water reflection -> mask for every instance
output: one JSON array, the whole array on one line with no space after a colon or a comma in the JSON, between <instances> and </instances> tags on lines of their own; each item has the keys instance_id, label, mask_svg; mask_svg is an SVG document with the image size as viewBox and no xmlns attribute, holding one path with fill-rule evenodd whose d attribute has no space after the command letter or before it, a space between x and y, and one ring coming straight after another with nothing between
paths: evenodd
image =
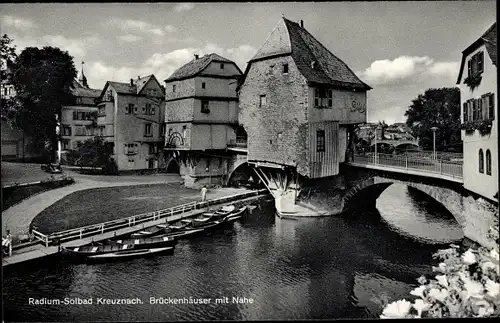
<instances>
[{"instance_id":1,"label":"water reflection","mask_svg":"<svg viewBox=\"0 0 500 323\"><path fill-rule=\"evenodd\" d=\"M97 265L73 265L60 260L27 270L9 272L4 278L4 296L7 321L24 321L105 320L109 321L138 320L156 321L177 320L248 320L346 318L378 317L382 308L377 300L385 294L390 300L406 297L420 275L431 272L432 253L440 247L442 242L460 239L458 224L452 221L446 213L417 194L391 186L377 199L377 209L358 210L343 216L289 220L276 219L272 201L262 204L245 220L209 234L178 243L174 255ZM68 297L141 298L145 304L131 305L70 306L65 307L31 306L26 303L30 294L34 297L61 298ZM186 304L149 304L149 297L210 298L214 301L207 305ZM254 303L231 303L232 297L253 298ZM215 298L229 297L230 303L216 305Z\"/></svg>"}]
</instances>

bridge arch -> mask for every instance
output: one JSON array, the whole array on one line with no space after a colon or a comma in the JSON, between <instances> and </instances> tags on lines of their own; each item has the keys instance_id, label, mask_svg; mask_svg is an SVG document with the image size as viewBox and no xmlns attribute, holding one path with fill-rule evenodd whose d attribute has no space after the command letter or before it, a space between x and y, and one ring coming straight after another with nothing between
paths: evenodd
<instances>
[{"instance_id":1,"label":"bridge arch","mask_svg":"<svg viewBox=\"0 0 500 323\"><path fill-rule=\"evenodd\" d=\"M227 183L225 184L229 185L233 182L239 180L248 180L251 176L256 183L257 181L256 176L252 169L251 165L245 160L247 159L241 159L243 160L239 160L235 161L235 162L231 168L231 170L228 174L227 179Z\"/></svg>"},{"instance_id":2,"label":"bridge arch","mask_svg":"<svg viewBox=\"0 0 500 323\"><path fill-rule=\"evenodd\" d=\"M396 150L418 150L420 146L414 143L402 143L394 146Z\"/></svg>"},{"instance_id":3,"label":"bridge arch","mask_svg":"<svg viewBox=\"0 0 500 323\"><path fill-rule=\"evenodd\" d=\"M172 157L171 158L167 160L165 170L166 168L166 173L180 174L180 165L176 158Z\"/></svg>"},{"instance_id":4,"label":"bridge arch","mask_svg":"<svg viewBox=\"0 0 500 323\"><path fill-rule=\"evenodd\" d=\"M465 234L468 224L466 217L463 211L464 204L462 195L454 190L442 188L421 183L406 181L402 181L395 179L374 176L358 181L345 192L344 197L343 211L354 209L361 199L365 205L375 206L375 201L382 193L386 188L395 183L402 184L422 192L440 204L451 213L462 228Z\"/></svg>"}]
</instances>

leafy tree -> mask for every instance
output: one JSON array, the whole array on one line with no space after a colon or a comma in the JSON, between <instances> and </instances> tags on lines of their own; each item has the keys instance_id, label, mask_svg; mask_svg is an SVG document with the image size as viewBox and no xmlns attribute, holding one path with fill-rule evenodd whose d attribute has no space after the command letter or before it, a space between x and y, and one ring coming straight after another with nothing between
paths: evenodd
<instances>
[{"instance_id":1,"label":"leafy tree","mask_svg":"<svg viewBox=\"0 0 500 323\"><path fill-rule=\"evenodd\" d=\"M111 157L111 153L112 153L101 136L97 136L87 140L83 142L81 146L76 150L75 155L78 156L76 163L78 166L87 167L100 167L104 168L104 173L116 173L117 169L115 164Z\"/></svg>"},{"instance_id":2,"label":"leafy tree","mask_svg":"<svg viewBox=\"0 0 500 323\"><path fill-rule=\"evenodd\" d=\"M436 149L443 150L452 147L456 147L461 150L460 123L460 90L457 88L442 88L438 89L429 89L412 101L412 103L404 114L407 118L406 123L411 129L414 136L420 139L419 145L425 149L433 149L433 136L432 127L437 127L436 136Z\"/></svg>"},{"instance_id":3,"label":"leafy tree","mask_svg":"<svg viewBox=\"0 0 500 323\"><path fill-rule=\"evenodd\" d=\"M8 37L5 33L0 39L0 64L1 80L11 80L11 70L15 63L17 56L15 50L15 45L10 44L14 41ZM15 105L15 101L11 99L7 99L2 95L1 102L1 113L2 119L7 120L12 116L13 105Z\"/></svg>"},{"instance_id":4,"label":"leafy tree","mask_svg":"<svg viewBox=\"0 0 500 323\"><path fill-rule=\"evenodd\" d=\"M12 81L15 87L17 103L13 105L14 114L13 123L15 127L24 130L28 135L32 135L38 146L45 146L51 151L53 157L57 148L57 139L56 131L57 119L60 119L62 106L70 103L74 100L71 91L77 73L71 56L66 52L54 47L45 47L41 48L29 47L24 49L18 57L14 66Z\"/></svg>"}]
</instances>

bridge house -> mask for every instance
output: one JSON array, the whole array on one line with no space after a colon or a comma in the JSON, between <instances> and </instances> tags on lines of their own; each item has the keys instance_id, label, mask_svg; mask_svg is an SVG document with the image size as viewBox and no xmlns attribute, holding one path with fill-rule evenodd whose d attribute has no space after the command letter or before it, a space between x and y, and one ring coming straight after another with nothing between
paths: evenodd
<instances>
[{"instance_id":1,"label":"bridge house","mask_svg":"<svg viewBox=\"0 0 500 323\"><path fill-rule=\"evenodd\" d=\"M119 171L154 169L164 168L164 159L163 154L165 127L164 122L165 109L164 96L164 90L153 74L142 78L130 79L130 83L125 83L108 81L97 99L98 111L97 125L98 129L96 135L101 135L108 144L109 150L113 152L112 156L116 162Z\"/></svg>"},{"instance_id":2,"label":"bridge house","mask_svg":"<svg viewBox=\"0 0 500 323\"><path fill-rule=\"evenodd\" d=\"M194 59L178 69L165 81L166 91L166 113L165 117L167 130L165 141L165 150L168 157L168 168L173 169L177 165L186 185L192 187L208 184L219 184L223 182L223 177L227 175L229 165L235 154L227 151L228 146L236 141L236 134L238 126L238 99L236 91L237 82L242 73L234 62L213 53L200 57L196 54Z\"/></svg>"},{"instance_id":3,"label":"bridge house","mask_svg":"<svg viewBox=\"0 0 500 323\"><path fill-rule=\"evenodd\" d=\"M337 175L339 171L339 164L345 161L349 138L353 137L354 125L366 122L366 92L372 88L359 79L345 63L333 54L305 29L302 20L300 25L283 17L278 23L258 52L249 62L239 89L240 108L239 121L248 134L248 162L255 165L260 177L274 195L278 212L296 212L295 201L300 189L300 179L313 179Z\"/></svg>"},{"instance_id":4,"label":"bridge house","mask_svg":"<svg viewBox=\"0 0 500 323\"><path fill-rule=\"evenodd\" d=\"M457 83L460 87L462 111L461 115L464 162L463 167L463 175L464 187L490 200L498 202L498 127L497 82L497 70L496 21L485 33L462 52L462 59Z\"/></svg>"}]
</instances>

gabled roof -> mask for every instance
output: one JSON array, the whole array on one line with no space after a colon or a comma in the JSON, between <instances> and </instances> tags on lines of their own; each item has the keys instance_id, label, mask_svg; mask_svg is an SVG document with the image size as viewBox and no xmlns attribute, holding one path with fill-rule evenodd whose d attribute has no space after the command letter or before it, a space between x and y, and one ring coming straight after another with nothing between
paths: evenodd
<instances>
[{"instance_id":1,"label":"gabled roof","mask_svg":"<svg viewBox=\"0 0 500 323\"><path fill-rule=\"evenodd\" d=\"M111 81L107 81L104 87L99 96L103 95L107 89L108 86L111 86L117 93L121 94L134 95L138 95L149 81L153 79L158 83L160 88L163 93L164 89L153 74L144 77L140 77L137 79L132 81L132 85L129 83L117 82Z\"/></svg>"},{"instance_id":2,"label":"gabled roof","mask_svg":"<svg viewBox=\"0 0 500 323\"><path fill-rule=\"evenodd\" d=\"M481 46L485 45L487 51L490 58L491 58L492 62L496 67L497 63L497 40L496 21L483 35L468 47L462 52L462 59L458 77L456 85L460 83L465 65L465 60L467 56Z\"/></svg>"},{"instance_id":3,"label":"gabled roof","mask_svg":"<svg viewBox=\"0 0 500 323\"><path fill-rule=\"evenodd\" d=\"M77 97L83 97L96 98L100 96L101 91L96 89L92 89L84 87L79 81L75 79L73 82L73 89L71 89L72 94Z\"/></svg>"},{"instance_id":4,"label":"gabled roof","mask_svg":"<svg viewBox=\"0 0 500 323\"><path fill-rule=\"evenodd\" d=\"M372 88L358 78L352 70L341 60L333 54L307 31L296 23L282 17L264 44L253 58L249 62L247 66L247 72L251 63L257 61L279 56L291 55L300 72L309 82L339 86L339 87L356 88L364 90L368 90Z\"/></svg>"},{"instance_id":5,"label":"gabled roof","mask_svg":"<svg viewBox=\"0 0 500 323\"><path fill-rule=\"evenodd\" d=\"M175 71L172 75L164 81L167 82L184 79L188 78L193 77L201 73L210 63L214 61L219 62L226 62L235 65L241 75L242 73L238 66L234 62L219 55L214 53L211 53L197 59L195 58Z\"/></svg>"}]
</instances>

